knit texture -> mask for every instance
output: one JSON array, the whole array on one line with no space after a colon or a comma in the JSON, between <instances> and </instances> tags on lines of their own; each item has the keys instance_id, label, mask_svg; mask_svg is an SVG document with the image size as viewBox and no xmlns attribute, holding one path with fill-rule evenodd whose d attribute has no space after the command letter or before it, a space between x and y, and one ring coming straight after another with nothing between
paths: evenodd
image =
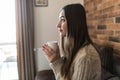
<instances>
[{"instance_id":1,"label":"knit texture","mask_svg":"<svg viewBox=\"0 0 120 80\"><path fill-rule=\"evenodd\" d=\"M70 71L71 76L71 80L101 80L101 63L99 55L95 49L92 45L87 45L89 46L86 46L80 49L75 57L75 58L71 66ZM61 59L58 60L54 62L56 63L51 63L50 65L54 72L56 77L56 80L67 80L65 79L64 78L60 76L60 67L62 64L62 63Z\"/></svg>"}]
</instances>

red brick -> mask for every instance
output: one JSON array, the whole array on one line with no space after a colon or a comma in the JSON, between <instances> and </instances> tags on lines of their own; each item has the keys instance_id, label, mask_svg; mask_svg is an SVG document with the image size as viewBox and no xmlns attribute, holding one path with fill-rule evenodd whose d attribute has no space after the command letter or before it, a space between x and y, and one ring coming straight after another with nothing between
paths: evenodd
<instances>
[{"instance_id":1,"label":"red brick","mask_svg":"<svg viewBox=\"0 0 120 80\"><path fill-rule=\"evenodd\" d=\"M114 18L106 18L105 20L105 24L113 24L114 22Z\"/></svg>"},{"instance_id":2,"label":"red brick","mask_svg":"<svg viewBox=\"0 0 120 80\"><path fill-rule=\"evenodd\" d=\"M107 40L107 38L108 40L107 35L97 35L97 39L103 40Z\"/></svg>"},{"instance_id":3,"label":"red brick","mask_svg":"<svg viewBox=\"0 0 120 80\"><path fill-rule=\"evenodd\" d=\"M90 35L92 37L90 38L97 39L97 35L94 34Z\"/></svg>"},{"instance_id":4,"label":"red brick","mask_svg":"<svg viewBox=\"0 0 120 80\"><path fill-rule=\"evenodd\" d=\"M114 10L116 11L112 11L109 13L109 17L113 17L118 16L120 15L120 10Z\"/></svg>"},{"instance_id":5,"label":"red brick","mask_svg":"<svg viewBox=\"0 0 120 80\"><path fill-rule=\"evenodd\" d=\"M120 23L118 21L120 20L116 19L116 17L120 17L120 0L85 0L86 4L85 2L85 7L87 10L88 11L87 16L87 21L88 25L90 25L93 27L89 27L89 33L93 41L97 43L99 42L99 44L104 44L102 45L106 44L112 46L113 46L114 49L119 51L119 56L120 54L120 42L119 44L120 38ZM106 25L106 28L104 29L98 30L97 27L99 25ZM113 38L111 38L108 36L113 36ZM116 22L115 20L117 20L117 24ZM116 42L113 41L118 41ZM109 41L110 40L112 41Z\"/></svg>"},{"instance_id":6,"label":"red brick","mask_svg":"<svg viewBox=\"0 0 120 80\"><path fill-rule=\"evenodd\" d=\"M94 4L95 6L99 5L102 1L103 0L94 0Z\"/></svg>"},{"instance_id":7,"label":"red brick","mask_svg":"<svg viewBox=\"0 0 120 80\"><path fill-rule=\"evenodd\" d=\"M117 4L119 1L120 0L107 0L109 1L103 0L105 1L107 1L102 4L104 6L101 8L106 8L113 5Z\"/></svg>"},{"instance_id":8,"label":"red brick","mask_svg":"<svg viewBox=\"0 0 120 80\"><path fill-rule=\"evenodd\" d=\"M106 30L104 31L106 35L114 35L114 30Z\"/></svg>"},{"instance_id":9,"label":"red brick","mask_svg":"<svg viewBox=\"0 0 120 80\"><path fill-rule=\"evenodd\" d=\"M120 36L120 29L118 30L117 31L116 29L115 34L119 34Z\"/></svg>"},{"instance_id":10,"label":"red brick","mask_svg":"<svg viewBox=\"0 0 120 80\"><path fill-rule=\"evenodd\" d=\"M120 29L118 30L116 30L114 34L116 36L120 38Z\"/></svg>"},{"instance_id":11,"label":"red brick","mask_svg":"<svg viewBox=\"0 0 120 80\"><path fill-rule=\"evenodd\" d=\"M108 24L107 27L107 29L112 30L116 30L120 29L120 24Z\"/></svg>"},{"instance_id":12,"label":"red brick","mask_svg":"<svg viewBox=\"0 0 120 80\"><path fill-rule=\"evenodd\" d=\"M89 28L89 34L91 35L95 33L95 30L90 30Z\"/></svg>"}]
</instances>

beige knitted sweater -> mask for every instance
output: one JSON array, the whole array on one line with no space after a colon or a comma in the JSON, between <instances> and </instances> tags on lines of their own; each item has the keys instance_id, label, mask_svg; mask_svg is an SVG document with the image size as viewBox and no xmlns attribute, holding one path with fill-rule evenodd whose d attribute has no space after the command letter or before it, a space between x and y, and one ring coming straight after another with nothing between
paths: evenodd
<instances>
[{"instance_id":1,"label":"beige knitted sweater","mask_svg":"<svg viewBox=\"0 0 120 80\"><path fill-rule=\"evenodd\" d=\"M76 55L74 60L71 66L70 73L74 74L71 76L71 80L101 80L101 63L99 55L95 49L92 45L87 45L89 46L86 46L78 51L77 55ZM51 68L52 68L56 78L56 80L67 80L63 78L60 76L60 68L62 64L62 63L61 59L58 60L52 63L50 63Z\"/></svg>"}]
</instances>

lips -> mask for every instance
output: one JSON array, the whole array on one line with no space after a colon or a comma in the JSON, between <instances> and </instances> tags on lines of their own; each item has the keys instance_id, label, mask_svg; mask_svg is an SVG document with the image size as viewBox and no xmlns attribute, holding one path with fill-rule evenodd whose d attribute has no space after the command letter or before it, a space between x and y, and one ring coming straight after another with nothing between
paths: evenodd
<instances>
[{"instance_id":1,"label":"lips","mask_svg":"<svg viewBox=\"0 0 120 80\"><path fill-rule=\"evenodd\" d=\"M62 30L58 30L61 32L62 32Z\"/></svg>"},{"instance_id":2,"label":"lips","mask_svg":"<svg viewBox=\"0 0 120 80\"><path fill-rule=\"evenodd\" d=\"M58 30L59 32L63 32L62 31L59 27Z\"/></svg>"}]
</instances>

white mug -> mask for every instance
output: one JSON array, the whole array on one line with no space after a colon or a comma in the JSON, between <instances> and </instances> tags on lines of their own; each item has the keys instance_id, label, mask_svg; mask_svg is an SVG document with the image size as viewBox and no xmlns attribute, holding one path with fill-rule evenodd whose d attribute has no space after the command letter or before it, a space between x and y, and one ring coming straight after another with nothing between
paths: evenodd
<instances>
[{"instance_id":1,"label":"white mug","mask_svg":"<svg viewBox=\"0 0 120 80\"><path fill-rule=\"evenodd\" d=\"M51 47L56 53L58 46L58 42L56 41L48 41L47 43L49 47Z\"/></svg>"}]
</instances>

